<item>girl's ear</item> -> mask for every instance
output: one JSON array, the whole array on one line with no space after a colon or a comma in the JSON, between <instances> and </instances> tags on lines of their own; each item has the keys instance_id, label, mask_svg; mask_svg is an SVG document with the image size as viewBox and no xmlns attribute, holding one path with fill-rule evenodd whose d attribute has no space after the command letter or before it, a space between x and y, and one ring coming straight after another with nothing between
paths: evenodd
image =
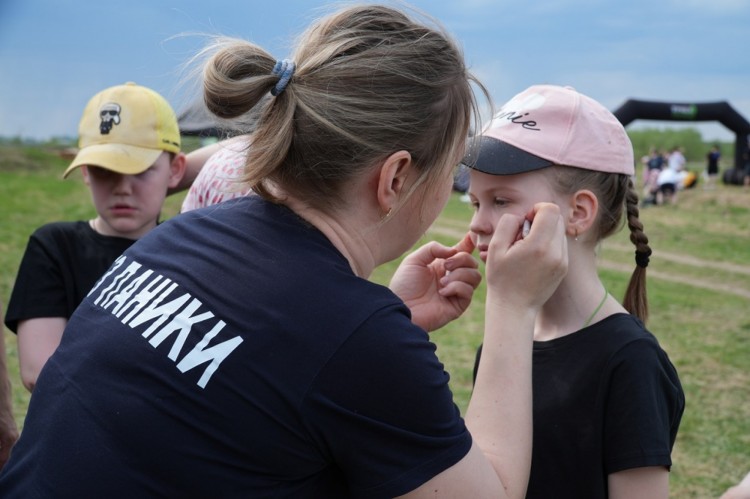
<instances>
[{"instance_id":1,"label":"girl's ear","mask_svg":"<svg viewBox=\"0 0 750 499\"><path fill-rule=\"evenodd\" d=\"M410 152L403 150L394 153L387 157L382 163L377 175L377 200L379 207L383 214L387 214L395 207L397 207L405 191L407 178L411 168L412 162Z\"/></svg>"},{"instance_id":2,"label":"girl's ear","mask_svg":"<svg viewBox=\"0 0 750 499\"><path fill-rule=\"evenodd\" d=\"M568 214L566 229L567 234L571 236L576 237L586 232L593 226L596 221L598 212L598 199L594 193L587 189L583 189L574 193L570 199L570 210Z\"/></svg>"}]
</instances>

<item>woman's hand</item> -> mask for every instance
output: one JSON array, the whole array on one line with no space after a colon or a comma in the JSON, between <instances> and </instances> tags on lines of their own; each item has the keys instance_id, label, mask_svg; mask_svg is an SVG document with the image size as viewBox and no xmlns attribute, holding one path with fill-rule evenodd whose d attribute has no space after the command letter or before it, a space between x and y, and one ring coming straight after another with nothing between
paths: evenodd
<instances>
[{"instance_id":1,"label":"woman's hand","mask_svg":"<svg viewBox=\"0 0 750 499\"><path fill-rule=\"evenodd\" d=\"M531 223L528 235L523 238L519 236L522 230L524 218L509 214L503 215L497 225L488 249L486 272L488 290L507 307L529 307L538 309L548 300L567 272L568 258L564 223L557 205L549 203L538 203L526 217Z\"/></svg>"},{"instance_id":2,"label":"woman's hand","mask_svg":"<svg viewBox=\"0 0 750 499\"><path fill-rule=\"evenodd\" d=\"M390 289L403 300L412 312L412 321L429 332L438 329L458 317L468 308L475 289L481 281L481 276L476 259L471 256L474 246L468 234L454 247L444 246L436 242L427 243L406 257L399 266L391 280Z\"/></svg>"}]
</instances>

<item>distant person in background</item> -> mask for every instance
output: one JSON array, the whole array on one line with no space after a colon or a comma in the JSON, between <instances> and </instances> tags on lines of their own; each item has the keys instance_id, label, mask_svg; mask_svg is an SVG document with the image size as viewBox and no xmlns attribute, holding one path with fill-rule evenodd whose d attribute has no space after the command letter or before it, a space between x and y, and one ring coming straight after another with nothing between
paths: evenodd
<instances>
[{"instance_id":1,"label":"distant person in background","mask_svg":"<svg viewBox=\"0 0 750 499\"><path fill-rule=\"evenodd\" d=\"M657 177L656 205L672 204L676 204L678 197L678 192L682 179L681 174L670 167L662 168Z\"/></svg>"},{"instance_id":2,"label":"distant person in background","mask_svg":"<svg viewBox=\"0 0 750 499\"><path fill-rule=\"evenodd\" d=\"M667 167L662 169L657 178L657 189L656 204L677 204L678 200L678 192L686 188L690 188L695 185L697 178L695 174L686 170L686 160L681 147L674 147L667 159Z\"/></svg>"},{"instance_id":3,"label":"distant person in background","mask_svg":"<svg viewBox=\"0 0 750 499\"><path fill-rule=\"evenodd\" d=\"M716 181L719 175L721 153L718 145L713 145L711 149L707 154L706 183L705 189L715 189Z\"/></svg>"},{"instance_id":4,"label":"distant person in background","mask_svg":"<svg viewBox=\"0 0 750 499\"><path fill-rule=\"evenodd\" d=\"M5 344L4 330L0 329L0 470L4 465L9 457L11 449L19 436L17 426L13 414L12 395L11 384L8 377L7 360ZM2 305L0 303L0 321L2 321L3 314Z\"/></svg>"},{"instance_id":5,"label":"distant person in background","mask_svg":"<svg viewBox=\"0 0 750 499\"><path fill-rule=\"evenodd\" d=\"M644 204L656 204L656 197L658 189L657 179L664 165L664 157L661 152L661 151L656 148L651 148L649 155L644 158L644 167L643 176L644 188L643 192L644 200Z\"/></svg>"},{"instance_id":6,"label":"distant person in background","mask_svg":"<svg viewBox=\"0 0 750 499\"><path fill-rule=\"evenodd\" d=\"M686 159L683 153L683 149L677 146L673 148L668 157L668 168L672 169L673 171L678 173L684 171L686 163Z\"/></svg>"},{"instance_id":7,"label":"distant person in background","mask_svg":"<svg viewBox=\"0 0 750 499\"><path fill-rule=\"evenodd\" d=\"M181 151L180 133L174 111L166 100L151 89L131 83L108 88L96 94L85 107L79 126L79 152L64 173L64 178L80 166L84 181L90 190L97 217L84 221L50 223L39 228L31 235L19 269L9 302L5 325L18 336L18 351L22 382L29 391L33 390L40 371L59 344L68 319L104 272L130 245L157 225L168 189L177 186L185 169L185 156Z\"/></svg>"},{"instance_id":8,"label":"distant person in background","mask_svg":"<svg viewBox=\"0 0 750 499\"><path fill-rule=\"evenodd\" d=\"M243 178L249 142L249 135L243 135L222 141L215 145L210 146L212 152L200 169L182 203L181 212L185 212L211 205L230 199L246 195L252 192L243 182ZM187 155L189 164L199 166L196 160L198 155L204 153L200 149Z\"/></svg>"}]
</instances>

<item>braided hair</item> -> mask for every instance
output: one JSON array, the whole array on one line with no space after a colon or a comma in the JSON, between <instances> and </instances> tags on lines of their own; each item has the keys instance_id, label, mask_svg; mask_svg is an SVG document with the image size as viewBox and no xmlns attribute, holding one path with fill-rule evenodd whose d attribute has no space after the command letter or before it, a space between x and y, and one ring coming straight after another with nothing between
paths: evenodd
<instances>
[{"instance_id":1,"label":"braided hair","mask_svg":"<svg viewBox=\"0 0 750 499\"><path fill-rule=\"evenodd\" d=\"M648 243L648 238L643 229L643 225L639 218L639 201L631 176L623 174L604 173L572 167L557 166L544 170L550 172L552 181L556 189L562 193L571 194L581 189L591 190L599 199L599 211L596 229L596 233L599 240L605 239L618 231L626 223L630 231L630 241L635 245L635 258L636 266L632 274L623 299L623 306L628 312L637 317L645 324L648 318L648 305L646 283L646 271L652 251Z\"/></svg>"}]
</instances>

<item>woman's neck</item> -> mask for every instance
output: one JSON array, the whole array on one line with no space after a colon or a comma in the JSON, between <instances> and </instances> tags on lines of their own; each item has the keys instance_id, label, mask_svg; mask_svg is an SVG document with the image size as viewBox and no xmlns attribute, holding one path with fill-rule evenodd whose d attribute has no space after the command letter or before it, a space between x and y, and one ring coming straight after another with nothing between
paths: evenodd
<instances>
[{"instance_id":1,"label":"woman's neck","mask_svg":"<svg viewBox=\"0 0 750 499\"><path fill-rule=\"evenodd\" d=\"M355 209L347 210L338 210L332 214L313 208L307 204L289 197L285 197L284 204L299 216L319 230L342 254L348 261L353 272L360 277L367 279L378 264L378 256L380 247L377 235L376 223L371 220L360 210ZM363 229L370 226L370 230Z\"/></svg>"}]
</instances>

